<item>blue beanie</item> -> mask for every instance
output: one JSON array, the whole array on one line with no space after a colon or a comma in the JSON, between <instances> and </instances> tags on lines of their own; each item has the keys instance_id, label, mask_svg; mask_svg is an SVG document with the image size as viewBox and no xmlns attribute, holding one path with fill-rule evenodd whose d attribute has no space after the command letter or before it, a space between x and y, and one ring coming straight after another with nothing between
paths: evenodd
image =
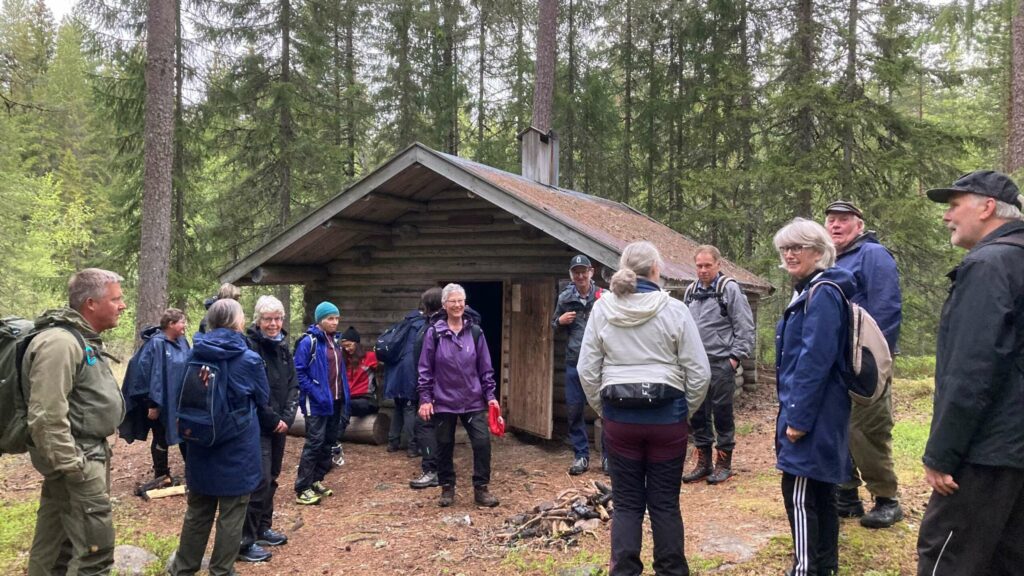
<instances>
[{"instance_id":1,"label":"blue beanie","mask_svg":"<svg viewBox=\"0 0 1024 576\"><path fill-rule=\"evenodd\" d=\"M324 301L317 305L314 315L315 321L317 324L324 318L330 315L340 315L340 312L337 306L329 302Z\"/></svg>"}]
</instances>

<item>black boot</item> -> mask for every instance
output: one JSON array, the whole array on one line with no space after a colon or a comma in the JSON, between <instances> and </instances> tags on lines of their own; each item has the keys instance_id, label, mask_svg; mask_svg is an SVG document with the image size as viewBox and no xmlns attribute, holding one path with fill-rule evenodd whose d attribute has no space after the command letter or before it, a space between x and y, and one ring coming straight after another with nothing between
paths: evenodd
<instances>
[{"instance_id":1,"label":"black boot","mask_svg":"<svg viewBox=\"0 0 1024 576\"><path fill-rule=\"evenodd\" d=\"M903 513L898 501L894 499L879 497L875 499L875 504L874 508L860 519L860 524L867 528L887 528L892 526L898 521L903 520Z\"/></svg>"},{"instance_id":2,"label":"black boot","mask_svg":"<svg viewBox=\"0 0 1024 576\"><path fill-rule=\"evenodd\" d=\"M855 518L864 516L864 508L856 488L852 489L845 489L841 488L837 491L836 506L838 516L842 518Z\"/></svg>"},{"instance_id":3,"label":"black boot","mask_svg":"<svg viewBox=\"0 0 1024 576\"><path fill-rule=\"evenodd\" d=\"M499 500L489 493L487 486L479 486L474 488L474 497L475 501L479 506L488 507L494 507L499 505Z\"/></svg>"},{"instance_id":4,"label":"black boot","mask_svg":"<svg viewBox=\"0 0 1024 576\"><path fill-rule=\"evenodd\" d=\"M449 507L454 503L455 497L455 485L444 485L442 488L442 492L438 502L439 507Z\"/></svg>"},{"instance_id":5,"label":"black boot","mask_svg":"<svg viewBox=\"0 0 1024 576\"><path fill-rule=\"evenodd\" d=\"M731 470L731 464L732 450L716 450L716 460L713 472L707 479L707 484L718 484L724 482L734 475Z\"/></svg>"},{"instance_id":6,"label":"black boot","mask_svg":"<svg viewBox=\"0 0 1024 576\"><path fill-rule=\"evenodd\" d=\"M690 472L683 475L681 480L685 483L690 483L698 481L707 477L713 473L711 454L711 446L707 447L699 447L695 448L695 463Z\"/></svg>"}]
</instances>

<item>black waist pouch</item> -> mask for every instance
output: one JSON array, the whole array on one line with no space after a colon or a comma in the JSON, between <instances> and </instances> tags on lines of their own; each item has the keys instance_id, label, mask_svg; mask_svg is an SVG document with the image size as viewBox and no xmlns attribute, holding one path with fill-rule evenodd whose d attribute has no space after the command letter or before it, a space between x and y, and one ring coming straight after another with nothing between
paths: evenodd
<instances>
[{"instance_id":1,"label":"black waist pouch","mask_svg":"<svg viewBox=\"0 0 1024 576\"><path fill-rule=\"evenodd\" d=\"M617 407L634 409L657 408L668 404L678 399L685 398L684 392L667 384L659 383L645 383L630 383L616 384L603 387L600 392L601 399L606 404Z\"/></svg>"}]
</instances>

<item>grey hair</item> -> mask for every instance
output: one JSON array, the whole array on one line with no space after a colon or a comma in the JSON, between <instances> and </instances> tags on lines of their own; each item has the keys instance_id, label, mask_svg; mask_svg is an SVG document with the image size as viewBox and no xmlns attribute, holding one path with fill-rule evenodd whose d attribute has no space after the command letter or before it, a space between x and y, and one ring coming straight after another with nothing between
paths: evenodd
<instances>
[{"instance_id":1,"label":"grey hair","mask_svg":"<svg viewBox=\"0 0 1024 576\"><path fill-rule=\"evenodd\" d=\"M207 325L207 329L211 331L218 328L226 328L239 331L244 327L244 313L241 304L237 301L229 298L225 298L216 301L209 309L206 315Z\"/></svg>"},{"instance_id":2,"label":"grey hair","mask_svg":"<svg viewBox=\"0 0 1024 576\"><path fill-rule=\"evenodd\" d=\"M264 314L279 313L284 317L285 311L282 302L274 296L270 295L263 295L258 298L254 308L254 321L259 322Z\"/></svg>"},{"instance_id":3,"label":"grey hair","mask_svg":"<svg viewBox=\"0 0 1024 576\"><path fill-rule=\"evenodd\" d=\"M797 217L777 232L774 237L773 243L780 256L781 268L785 269L785 262L781 250L782 246L802 245L810 248L821 254L817 261L817 268L826 269L831 267L835 264L836 250L831 238L825 228L820 224L811 220Z\"/></svg>"},{"instance_id":4,"label":"grey hair","mask_svg":"<svg viewBox=\"0 0 1024 576\"><path fill-rule=\"evenodd\" d=\"M636 280L638 276L648 277L656 265L660 270L664 265L661 255L655 245L647 241L640 241L628 244L623 251L619 261L619 269L613 276L610 282L610 288L617 296L621 296L636 292Z\"/></svg>"},{"instance_id":5,"label":"grey hair","mask_svg":"<svg viewBox=\"0 0 1024 576\"><path fill-rule=\"evenodd\" d=\"M123 278L115 272L97 268L87 268L73 274L68 281L68 297L70 308L80 311L87 299L99 299L105 295L107 285L123 282Z\"/></svg>"},{"instance_id":6,"label":"grey hair","mask_svg":"<svg viewBox=\"0 0 1024 576\"><path fill-rule=\"evenodd\" d=\"M716 247L712 245L701 245L696 248L694 255L694 260L698 256L702 254L707 254L711 256L715 262L720 261L722 256L720 250Z\"/></svg>"},{"instance_id":7,"label":"grey hair","mask_svg":"<svg viewBox=\"0 0 1024 576\"><path fill-rule=\"evenodd\" d=\"M229 299L238 300L241 295L241 290L236 286L230 283L224 283L218 288L217 299Z\"/></svg>"},{"instance_id":8,"label":"grey hair","mask_svg":"<svg viewBox=\"0 0 1024 576\"><path fill-rule=\"evenodd\" d=\"M457 292L462 292L465 296L465 289L461 285L454 283L448 283L442 290L441 299L442 303L446 303L450 294Z\"/></svg>"},{"instance_id":9,"label":"grey hair","mask_svg":"<svg viewBox=\"0 0 1024 576\"><path fill-rule=\"evenodd\" d=\"M1022 211L1014 205L992 198L995 202L995 210L993 214L995 218L1006 220L1022 220ZM975 205L992 197L975 194L971 194L975 199ZM1018 195L1018 202L1023 197Z\"/></svg>"}]
</instances>

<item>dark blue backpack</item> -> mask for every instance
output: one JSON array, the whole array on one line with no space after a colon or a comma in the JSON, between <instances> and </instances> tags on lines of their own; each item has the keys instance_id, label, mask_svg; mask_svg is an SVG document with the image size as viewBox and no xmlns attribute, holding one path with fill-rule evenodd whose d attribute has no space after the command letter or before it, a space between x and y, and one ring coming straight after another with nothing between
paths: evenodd
<instances>
[{"instance_id":1,"label":"dark blue backpack","mask_svg":"<svg viewBox=\"0 0 1024 576\"><path fill-rule=\"evenodd\" d=\"M238 399L233 397L228 387L226 366L224 362L206 362L194 359L190 361L186 369L179 401L177 422L179 434L183 440L206 447L215 447L235 439L249 430L253 412L250 398Z\"/></svg>"},{"instance_id":2,"label":"dark blue backpack","mask_svg":"<svg viewBox=\"0 0 1024 576\"><path fill-rule=\"evenodd\" d=\"M406 318L399 322L394 324L385 330L376 341L374 348L377 359L385 364L393 365L399 362L403 351L409 338L414 335L414 326L418 317Z\"/></svg>"}]
</instances>

